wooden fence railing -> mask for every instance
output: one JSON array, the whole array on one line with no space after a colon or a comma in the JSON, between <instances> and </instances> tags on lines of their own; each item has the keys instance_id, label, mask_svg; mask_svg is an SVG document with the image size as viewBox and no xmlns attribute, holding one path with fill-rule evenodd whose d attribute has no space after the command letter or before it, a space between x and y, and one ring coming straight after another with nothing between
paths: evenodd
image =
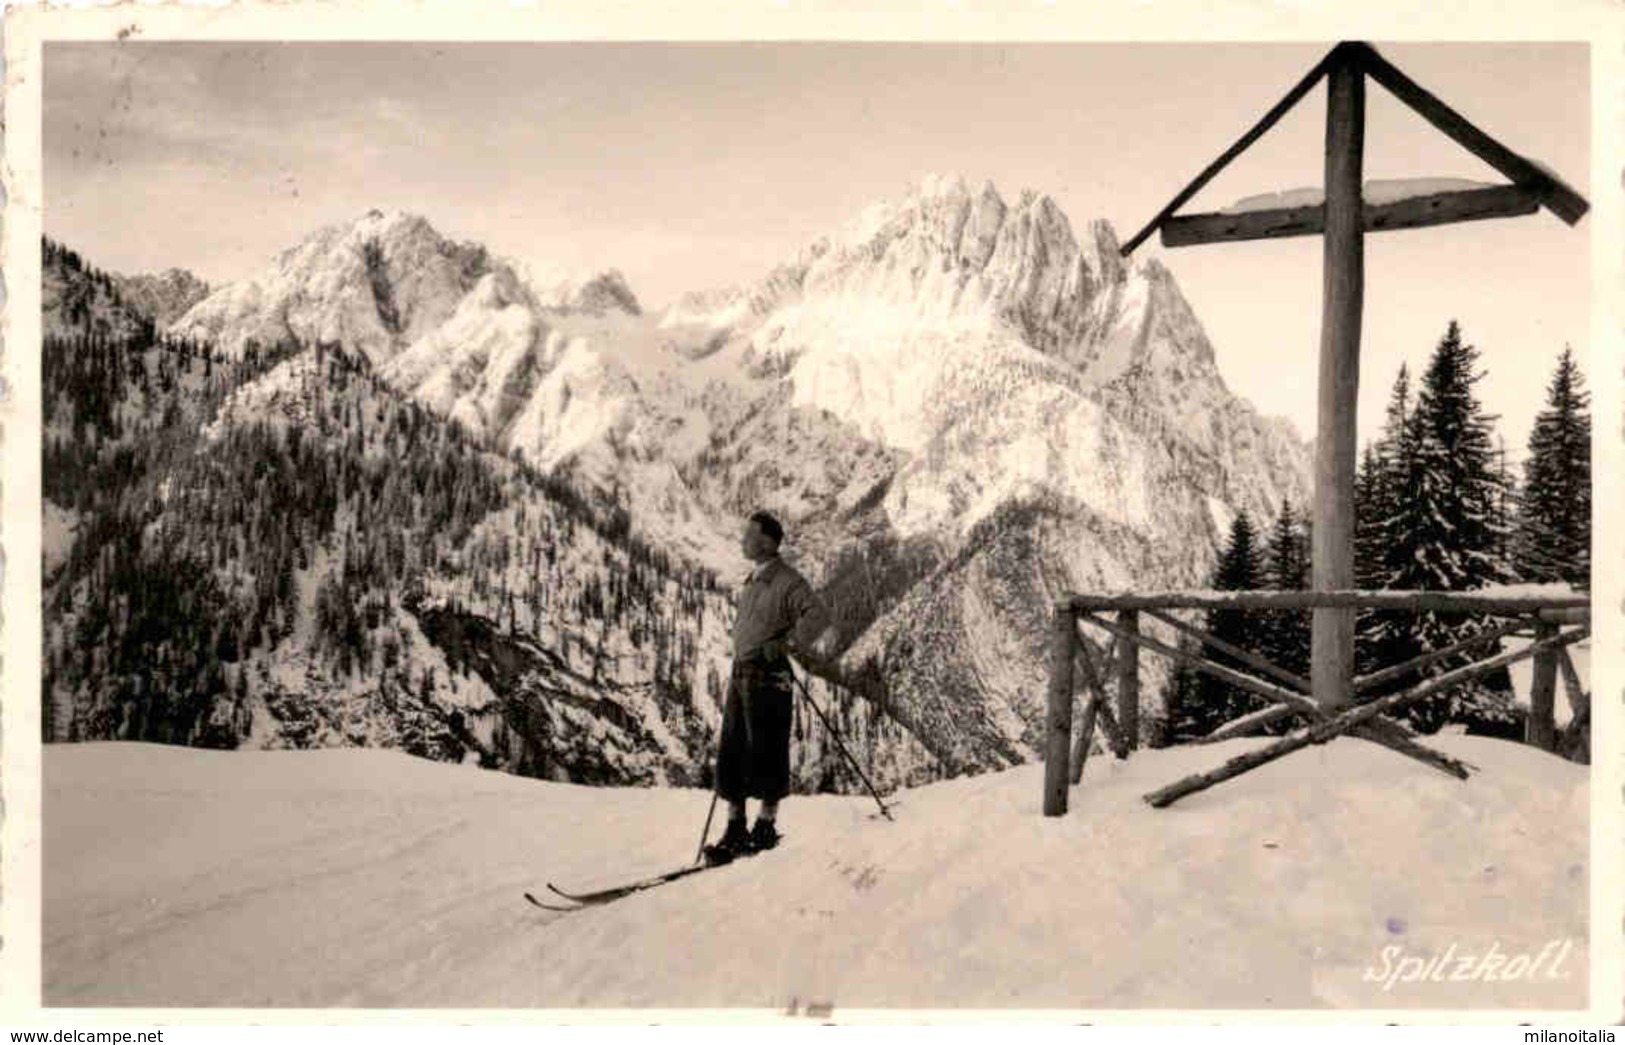
<instances>
[{"instance_id":1,"label":"wooden fence railing","mask_svg":"<svg viewBox=\"0 0 1625 1045\"><path fill-rule=\"evenodd\" d=\"M1187 591L1114 595L1071 595L1057 602L1053 619L1046 730L1043 808L1046 817L1065 814L1070 786L1080 781L1094 731L1099 728L1117 756L1122 759L1139 743L1139 649L1147 649L1270 700L1269 706L1220 726L1204 742L1239 736L1294 714L1308 719L1308 727L1206 773L1196 774L1144 797L1159 807L1307 746L1348 734L1377 743L1461 779L1474 768L1421 744L1410 729L1388 716L1390 712L1525 659L1535 659L1526 739L1531 745L1571 755L1589 736L1590 702L1566 649L1589 636L1590 604L1586 597L1496 592L1334 591ZM1217 609L1269 611L1343 609L1490 615L1508 619L1472 639L1351 680L1356 697L1443 660L1510 636L1527 635L1533 640L1524 648L1486 657L1367 703L1329 707L1315 700L1308 680L1173 616L1170 611ZM1200 643L1195 654L1163 641L1141 627L1142 615ZM1561 674L1574 714L1563 736L1557 734L1554 715L1556 681ZM1096 664L1096 653L1079 631L1087 625L1113 639L1106 664ZM1077 737L1073 737L1073 711L1080 674L1088 696ZM1209 659L1210 649L1250 669L1251 673ZM1109 679L1116 679L1116 714L1106 688Z\"/></svg>"}]
</instances>

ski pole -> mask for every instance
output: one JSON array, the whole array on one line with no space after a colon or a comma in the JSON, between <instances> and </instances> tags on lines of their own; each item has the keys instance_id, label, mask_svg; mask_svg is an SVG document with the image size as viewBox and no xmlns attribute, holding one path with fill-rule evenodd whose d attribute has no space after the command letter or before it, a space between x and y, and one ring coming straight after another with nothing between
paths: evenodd
<instances>
[{"instance_id":1,"label":"ski pole","mask_svg":"<svg viewBox=\"0 0 1625 1045\"><path fill-rule=\"evenodd\" d=\"M880 797L876 789L865 774L855 759L847 749L838 732L813 699L801 678L792 670L791 674L800 688L804 698L821 720L843 756L852 767L879 807L882 815L888 820L893 820L889 809Z\"/></svg>"},{"instance_id":2,"label":"ski pole","mask_svg":"<svg viewBox=\"0 0 1625 1045\"><path fill-rule=\"evenodd\" d=\"M714 775L712 796L696 856L696 863L704 861L705 847L720 795L717 781ZM721 726L719 726L719 732L717 743L719 750L721 743ZM714 762L713 772L717 771Z\"/></svg>"},{"instance_id":3,"label":"ski pole","mask_svg":"<svg viewBox=\"0 0 1625 1045\"><path fill-rule=\"evenodd\" d=\"M712 797L696 856L696 862L701 862L704 858L705 847L720 793L713 787Z\"/></svg>"}]
</instances>

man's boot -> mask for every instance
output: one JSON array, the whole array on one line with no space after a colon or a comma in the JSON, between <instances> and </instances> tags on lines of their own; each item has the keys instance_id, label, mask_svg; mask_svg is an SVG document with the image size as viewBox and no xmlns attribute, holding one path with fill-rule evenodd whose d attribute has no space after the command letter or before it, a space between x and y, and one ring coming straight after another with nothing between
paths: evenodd
<instances>
[{"instance_id":1,"label":"man's boot","mask_svg":"<svg viewBox=\"0 0 1625 1045\"><path fill-rule=\"evenodd\" d=\"M730 819L723 835L716 843L705 847L705 858L707 863L714 865L724 864L732 861L735 857L749 852L751 848L751 834L746 827L746 820L742 817Z\"/></svg>"},{"instance_id":2,"label":"man's boot","mask_svg":"<svg viewBox=\"0 0 1625 1045\"><path fill-rule=\"evenodd\" d=\"M759 817L749 835L749 843L752 851L759 852L774 849L781 837L777 831L773 820Z\"/></svg>"}]
</instances>

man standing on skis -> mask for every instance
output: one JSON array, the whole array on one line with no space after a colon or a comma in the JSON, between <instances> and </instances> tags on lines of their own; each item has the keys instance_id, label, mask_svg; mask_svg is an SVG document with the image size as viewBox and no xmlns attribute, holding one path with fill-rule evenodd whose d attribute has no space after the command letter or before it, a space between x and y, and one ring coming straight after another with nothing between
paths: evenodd
<instances>
[{"instance_id":1,"label":"man standing on skis","mask_svg":"<svg viewBox=\"0 0 1625 1045\"><path fill-rule=\"evenodd\" d=\"M733 633L733 664L726 697L716 772L716 792L728 805L728 824L720 841L706 850L712 861L724 861L740 854L773 848L780 838L775 826L778 803L789 792L793 678L788 655L792 650L818 663L830 659L839 636L827 620L829 615L807 581L778 555L784 532L778 520L764 511L751 515L742 532L741 551L755 565L740 591ZM748 831L746 827L746 798L761 800L757 823ZM809 635L818 635L810 648L801 642Z\"/></svg>"}]
</instances>

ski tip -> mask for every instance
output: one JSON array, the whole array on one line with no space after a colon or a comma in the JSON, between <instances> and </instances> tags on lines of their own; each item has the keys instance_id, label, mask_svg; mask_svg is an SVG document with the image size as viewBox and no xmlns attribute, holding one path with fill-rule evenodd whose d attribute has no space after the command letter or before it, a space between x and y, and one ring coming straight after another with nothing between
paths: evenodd
<instances>
[{"instance_id":1,"label":"ski tip","mask_svg":"<svg viewBox=\"0 0 1625 1045\"><path fill-rule=\"evenodd\" d=\"M568 907L547 903L539 899L533 894L529 892L524 892L524 898L535 907L545 910L564 913L569 913L579 909L579 907Z\"/></svg>"}]
</instances>

